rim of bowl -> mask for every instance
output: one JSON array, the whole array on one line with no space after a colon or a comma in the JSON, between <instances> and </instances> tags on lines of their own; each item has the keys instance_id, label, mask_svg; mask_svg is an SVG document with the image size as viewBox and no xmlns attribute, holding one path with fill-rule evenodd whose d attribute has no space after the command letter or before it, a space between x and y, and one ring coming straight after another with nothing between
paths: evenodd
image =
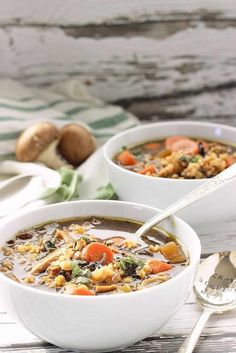
<instances>
[{"instance_id":1,"label":"rim of bowl","mask_svg":"<svg viewBox=\"0 0 236 353\"><path fill-rule=\"evenodd\" d=\"M198 265L201 254L201 244L198 236L194 229L187 223L178 217L172 216L180 225L185 227L193 232L193 236L195 240L196 244L195 252L190 260L191 260L188 266L175 276L167 281L152 287L147 288L129 293L120 293L116 295L112 295L88 296L79 296L80 300L83 298L83 300L110 300L111 297L113 301L121 296L133 296L131 297L142 295L147 291L149 292L157 290L160 285L164 287L168 286L170 281L172 283L178 281L179 278L183 277L186 273L190 272L195 265ZM108 204L112 205L117 203L123 205L134 206L142 207L151 211L160 211L160 209L153 207L147 206L140 204L131 202L110 200L89 200L85 201L78 201L62 202L62 203L43 206L33 210L23 212L19 215L10 217L9 219L3 222L0 227L0 232L9 223L14 219L14 221L26 215L30 215L39 212L43 209L50 209L58 206L61 207L71 204L71 205L76 204L87 205L91 203ZM37 289L15 281L7 277L2 273L0 271L0 278L1 278L12 286L20 287L21 289L47 297L56 297L60 300L78 300L78 296L74 295L66 294L60 294ZM188 251L188 247L186 244L185 246Z\"/></svg>"},{"instance_id":2,"label":"rim of bowl","mask_svg":"<svg viewBox=\"0 0 236 353\"><path fill-rule=\"evenodd\" d=\"M134 133L148 127L155 126L182 126L186 125L191 126L206 126L218 128L234 132L236 135L236 127L224 125L224 124L213 123L193 121L188 121L178 120L173 122L171 121L163 122L149 123L137 126L121 132L115 135L108 140L103 147L103 155L107 163L119 171L124 173L128 173L128 175L133 174L140 178L145 178L155 180L160 180L168 182L184 183L188 182L192 182L196 184L201 184L206 180L205 178L201 179L177 179L160 177L156 177L140 174L126 169L120 166L113 161L109 155L108 151L113 142L120 137L129 133Z\"/></svg>"}]
</instances>

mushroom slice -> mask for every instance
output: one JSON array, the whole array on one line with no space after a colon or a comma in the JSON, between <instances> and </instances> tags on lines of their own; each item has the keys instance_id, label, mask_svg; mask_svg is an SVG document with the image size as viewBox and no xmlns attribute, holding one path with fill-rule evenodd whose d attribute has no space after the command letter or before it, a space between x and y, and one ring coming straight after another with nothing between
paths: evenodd
<instances>
[{"instance_id":1,"label":"mushroom slice","mask_svg":"<svg viewBox=\"0 0 236 353\"><path fill-rule=\"evenodd\" d=\"M95 139L91 133L86 128L81 125L75 124L68 124L62 128L60 133L61 137L60 138L59 149L63 157L70 163L75 166L77 166L80 164L93 153L96 147Z\"/></svg>"},{"instance_id":2,"label":"mushroom slice","mask_svg":"<svg viewBox=\"0 0 236 353\"><path fill-rule=\"evenodd\" d=\"M140 286L140 287L144 287L150 285L154 283L161 283L167 281L170 277L168 275L164 274L160 274L160 275L153 277L143 280Z\"/></svg>"},{"instance_id":3,"label":"mushroom slice","mask_svg":"<svg viewBox=\"0 0 236 353\"><path fill-rule=\"evenodd\" d=\"M75 239L66 231L59 229L57 229L55 235L56 238L60 239L64 239L65 242L69 244L71 244L75 243Z\"/></svg>"},{"instance_id":4,"label":"mushroom slice","mask_svg":"<svg viewBox=\"0 0 236 353\"><path fill-rule=\"evenodd\" d=\"M12 280L14 280L16 282L20 283L20 280L11 272L6 274L5 275Z\"/></svg>"},{"instance_id":5,"label":"mushroom slice","mask_svg":"<svg viewBox=\"0 0 236 353\"><path fill-rule=\"evenodd\" d=\"M34 267L31 272L32 275L36 275L40 273L45 271L49 266L51 263L59 259L60 255L61 255L65 252L65 248L62 248L58 249L49 254L45 257L35 266Z\"/></svg>"},{"instance_id":6,"label":"mushroom slice","mask_svg":"<svg viewBox=\"0 0 236 353\"><path fill-rule=\"evenodd\" d=\"M117 286L115 285L97 285L95 288L96 292L99 293L104 293L113 291L117 289Z\"/></svg>"},{"instance_id":7,"label":"mushroom slice","mask_svg":"<svg viewBox=\"0 0 236 353\"><path fill-rule=\"evenodd\" d=\"M22 134L19 137L16 144L16 156L17 160L24 162L28 162L37 161L41 162L52 168L57 169L68 164L57 151L57 147L59 142L59 131L53 124L45 122L41 122L34 125L24 130Z\"/></svg>"}]
</instances>

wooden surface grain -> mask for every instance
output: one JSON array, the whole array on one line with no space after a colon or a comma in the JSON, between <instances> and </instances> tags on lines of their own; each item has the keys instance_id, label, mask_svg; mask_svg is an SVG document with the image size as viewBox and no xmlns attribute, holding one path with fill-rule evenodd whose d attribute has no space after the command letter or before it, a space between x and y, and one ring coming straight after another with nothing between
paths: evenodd
<instances>
[{"instance_id":1,"label":"wooden surface grain","mask_svg":"<svg viewBox=\"0 0 236 353\"><path fill-rule=\"evenodd\" d=\"M64 27L71 25L106 24L116 23L119 24L124 24L128 21L133 22L147 22L153 20L162 20L164 18L171 20L176 20L193 19L198 20L202 18L210 20L215 19L222 20L227 19L231 19L236 15L235 0L224 0L224 3L220 0L158 0L135 0L131 1L121 0L117 4L108 0L90 0L86 1L80 0L72 0L68 1L60 0L25 0L18 1L14 0L7 1L1 0L0 3L2 10L0 14L0 23L6 25L6 24L39 25L60 25Z\"/></svg>"},{"instance_id":2,"label":"wooden surface grain","mask_svg":"<svg viewBox=\"0 0 236 353\"><path fill-rule=\"evenodd\" d=\"M12 0L8 1L0 0L0 77L11 77L19 79L25 83L36 85L46 85L70 78L79 79L86 83L93 94L105 100L121 104L143 118L149 118L154 115L163 118L231 118L235 112L236 78L236 4L234 0L216 1L204 0L139 0L114 2L106 0L72 0L68 1L58 0Z\"/></svg>"}]
</instances>

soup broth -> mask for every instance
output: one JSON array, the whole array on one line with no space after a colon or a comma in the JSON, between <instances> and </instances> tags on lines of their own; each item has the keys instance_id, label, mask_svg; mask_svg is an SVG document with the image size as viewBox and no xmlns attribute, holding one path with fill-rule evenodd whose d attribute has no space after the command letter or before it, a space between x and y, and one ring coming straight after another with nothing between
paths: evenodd
<instances>
[{"instance_id":1,"label":"soup broth","mask_svg":"<svg viewBox=\"0 0 236 353\"><path fill-rule=\"evenodd\" d=\"M188 253L174 236L159 228L151 231L141 239L137 239L134 234L141 224L129 220L93 217L53 222L31 228L20 232L0 249L0 271L13 280L39 289L74 295L95 295L130 292L161 284L181 272L188 264Z\"/></svg>"},{"instance_id":2,"label":"soup broth","mask_svg":"<svg viewBox=\"0 0 236 353\"><path fill-rule=\"evenodd\" d=\"M130 171L149 176L179 179L200 179L213 177L227 168L231 165L236 162L236 147L219 142L211 141L199 138L199 139L190 138L185 136L170 136L164 140L156 141L152 141L134 146L126 147L120 153L115 156L114 161L120 166Z\"/></svg>"}]
</instances>

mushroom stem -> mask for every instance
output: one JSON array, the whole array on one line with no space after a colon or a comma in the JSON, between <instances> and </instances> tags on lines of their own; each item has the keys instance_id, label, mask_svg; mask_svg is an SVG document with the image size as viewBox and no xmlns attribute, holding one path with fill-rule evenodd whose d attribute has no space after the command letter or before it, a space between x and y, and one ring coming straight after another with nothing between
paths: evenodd
<instances>
[{"instance_id":1,"label":"mushroom stem","mask_svg":"<svg viewBox=\"0 0 236 353\"><path fill-rule=\"evenodd\" d=\"M61 167L66 166L72 168L73 168L59 153L57 150L57 145L58 147L59 140L54 140L54 141L50 143L48 147L38 156L36 160L45 164L50 167L54 169L57 169Z\"/></svg>"}]
</instances>

